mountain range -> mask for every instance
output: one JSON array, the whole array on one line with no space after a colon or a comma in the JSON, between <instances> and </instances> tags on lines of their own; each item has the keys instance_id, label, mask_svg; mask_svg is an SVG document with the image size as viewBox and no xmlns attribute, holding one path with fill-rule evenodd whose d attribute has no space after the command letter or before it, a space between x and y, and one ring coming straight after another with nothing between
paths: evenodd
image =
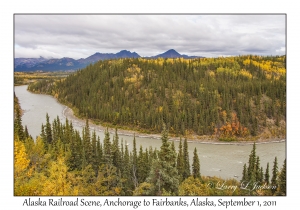
<instances>
[{"instance_id":1,"label":"mountain range","mask_svg":"<svg viewBox=\"0 0 300 210\"><path fill-rule=\"evenodd\" d=\"M86 67L88 65L96 62L100 60L114 59L123 58L137 58L142 57L135 52L131 52L126 50L123 50L117 53L100 53L98 52L86 58L81 58L77 60L70 58L65 57L60 59L47 59L42 57L38 58L14 58L14 71L18 72L23 71L35 71L39 70L46 71L72 70L75 70ZM149 59L155 59L160 57L163 58L179 58L181 57L186 59L189 58L204 58L201 56L191 56L180 54L176 51L174 49L170 49L170 50L158 55L150 57L143 57Z\"/></svg>"}]
</instances>

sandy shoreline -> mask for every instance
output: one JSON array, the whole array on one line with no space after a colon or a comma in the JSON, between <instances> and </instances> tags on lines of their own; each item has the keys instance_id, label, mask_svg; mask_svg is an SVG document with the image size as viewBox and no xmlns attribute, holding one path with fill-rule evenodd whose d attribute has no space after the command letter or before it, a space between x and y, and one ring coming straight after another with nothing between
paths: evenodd
<instances>
[{"instance_id":1,"label":"sandy shoreline","mask_svg":"<svg viewBox=\"0 0 300 210\"><path fill-rule=\"evenodd\" d=\"M188 139L187 138L188 142L192 142L206 144L216 144L237 145L241 145L252 144L254 143L249 141L245 142L244 141L228 142L221 142L215 139L206 139L202 138L204 139ZM161 134L149 134L141 133L137 131L126 130L118 129L118 135L133 136L135 135L136 137L147 138L159 139L161 138ZM80 123L82 127L85 125L85 120L77 118L74 114L72 109L66 106L65 105L65 109L63 111L63 115L71 121L75 121ZM287 141L284 139L269 139L265 140L259 139L256 141L256 145L257 144L278 143ZM89 121L89 125L94 128L100 131L105 131L106 127L99 125L97 125ZM169 140L175 141L179 141L181 137L170 137L169 135ZM108 128L108 131L113 134L115 132L115 128Z\"/></svg>"}]
</instances>

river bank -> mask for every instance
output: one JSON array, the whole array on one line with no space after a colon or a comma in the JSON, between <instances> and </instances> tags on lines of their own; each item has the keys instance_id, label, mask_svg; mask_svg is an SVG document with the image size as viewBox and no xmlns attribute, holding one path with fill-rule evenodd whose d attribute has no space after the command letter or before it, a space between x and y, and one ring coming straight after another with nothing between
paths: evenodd
<instances>
[{"instance_id":1,"label":"river bank","mask_svg":"<svg viewBox=\"0 0 300 210\"><path fill-rule=\"evenodd\" d=\"M258 139L255 141L244 141L224 142L220 141L214 138L211 138L204 136L200 138L195 138L191 139L187 138L187 141L190 142L205 144L211 144L232 145L242 145L253 144L254 142L257 144L278 143L287 141L284 139ZM148 134L130 130L118 129L118 133L119 135L130 136L134 136L144 138L148 138L155 139L159 140L161 138L161 134ZM73 123L76 122L74 123L80 124L81 128L85 126L85 120L81 119L74 115L74 113L72 109L66 106L65 105L65 109L63 111L63 115L69 120ZM108 129L109 133L113 134L115 132L115 128L111 128L109 127L107 128L103 126L94 124L90 119L89 122L89 127L99 131L103 131L103 132L107 129ZM175 137L169 136L169 140L174 141L180 141L180 137Z\"/></svg>"},{"instance_id":2,"label":"river bank","mask_svg":"<svg viewBox=\"0 0 300 210\"><path fill-rule=\"evenodd\" d=\"M243 164L248 162L249 157L252 147L252 143L248 142L244 142L240 143L236 142L217 142L204 138L200 140L194 139L189 139L188 148L188 152L190 155L190 162L192 162L192 155L196 147L201 164L201 174L204 176L215 176L225 178L232 178L236 175L240 177L242 176ZM46 114L48 114L51 122L58 117L63 124L66 118L66 117L72 122L73 128L77 130L81 133L82 129L85 125L85 119L81 120L74 116L73 112L55 98L53 96L41 94L34 94L28 91L26 86L17 86L15 90L16 95L19 99L20 105L24 112L22 116L22 124L27 126L29 134L35 138L41 134L41 125L46 123ZM145 149L150 147L158 149L161 147L161 134L146 134L134 131L124 130L118 129L119 138L128 146L128 150L132 152L133 146L133 135L136 134L136 147ZM278 162L283 162L286 157L286 142L276 143L269 142L257 145L257 154L263 157L260 159L262 167L266 167L267 163L273 163L275 155L278 159ZM96 135L100 137L100 141L103 142L105 135L106 126L98 126L90 121L90 128L96 131ZM176 149L179 148L179 138L174 138L170 135L170 139L173 140ZM108 128L112 135L115 133L115 128Z\"/></svg>"}]
</instances>

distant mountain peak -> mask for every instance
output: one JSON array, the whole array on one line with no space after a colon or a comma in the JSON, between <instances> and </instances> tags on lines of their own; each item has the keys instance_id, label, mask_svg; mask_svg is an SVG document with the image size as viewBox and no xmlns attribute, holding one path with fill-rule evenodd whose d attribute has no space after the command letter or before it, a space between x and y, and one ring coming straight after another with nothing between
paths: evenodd
<instances>
[{"instance_id":1,"label":"distant mountain peak","mask_svg":"<svg viewBox=\"0 0 300 210\"><path fill-rule=\"evenodd\" d=\"M177 51L173 49L169 49L169 50L161 54L154 56L152 57L155 58L161 57L164 58L172 58L185 57L183 56L177 52Z\"/></svg>"},{"instance_id":2,"label":"distant mountain peak","mask_svg":"<svg viewBox=\"0 0 300 210\"><path fill-rule=\"evenodd\" d=\"M135 52L133 52L133 53L127 50L122 50L114 55L118 56L116 57L127 58L125 57L133 58L137 58L141 56L139 55Z\"/></svg>"},{"instance_id":3,"label":"distant mountain peak","mask_svg":"<svg viewBox=\"0 0 300 210\"><path fill-rule=\"evenodd\" d=\"M172 49L170 49L164 53L178 53L179 54L176 50Z\"/></svg>"},{"instance_id":4,"label":"distant mountain peak","mask_svg":"<svg viewBox=\"0 0 300 210\"><path fill-rule=\"evenodd\" d=\"M167 54L178 55L182 55L180 54L176 51L177 50L171 49L167 51L163 54Z\"/></svg>"},{"instance_id":5,"label":"distant mountain peak","mask_svg":"<svg viewBox=\"0 0 300 210\"><path fill-rule=\"evenodd\" d=\"M125 58L137 58L142 57L137 53L126 50L122 50L117 53L102 53L98 52L86 58L81 58L77 60L67 57L59 58L61 59L55 58L49 58L47 59L40 56L40 58L14 58L14 71L27 71L44 70L48 71L69 70L74 70L78 69L83 68L92 63L94 63L100 60L112 59ZM202 56L191 56L185 55L178 53L175 49L170 49L165 52L161 54L155 56L149 57L143 57L153 59L161 57L162 58L199 58Z\"/></svg>"},{"instance_id":6,"label":"distant mountain peak","mask_svg":"<svg viewBox=\"0 0 300 210\"><path fill-rule=\"evenodd\" d=\"M161 54L155 56L149 57L147 58L160 58L158 57L165 58L183 58L187 59L198 58L204 58L201 56L190 56L183 54L178 53L177 51L173 49L170 49L165 52Z\"/></svg>"}]
</instances>

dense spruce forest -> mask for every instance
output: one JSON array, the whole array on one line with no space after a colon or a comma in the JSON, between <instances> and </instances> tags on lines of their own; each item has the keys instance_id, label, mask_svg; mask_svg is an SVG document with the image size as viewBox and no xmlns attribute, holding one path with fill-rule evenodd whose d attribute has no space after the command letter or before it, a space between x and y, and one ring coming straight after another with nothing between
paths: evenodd
<instances>
[{"instance_id":1,"label":"dense spruce forest","mask_svg":"<svg viewBox=\"0 0 300 210\"><path fill-rule=\"evenodd\" d=\"M189 139L207 136L224 141L266 139L275 138L285 138L286 130L286 56L264 56L248 55L244 56L188 59L178 58L159 58L155 59L135 58L99 61L60 80L43 80L29 85L28 89L33 92L50 94L56 97L60 102L70 106L78 117L91 119L95 122L106 126L117 127L124 129L131 129L149 133L160 133L161 125L165 123L170 135L189 137Z\"/></svg>"},{"instance_id":2,"label":"dense spruce forest","mask_svg":"<svg viewBox=\"0 0 300 210\"><path fill-rule=\"evenodd\" d=\"M133 148L130 152L126 143L119 139L117 129L112 138L106 130L104 139L100 141L94 132L90 131L88 120L81 133L73 128L73 124L66 119L64 123L60 121L58 117L51 122L47 113L45 123L41 127L41 134L34 140L28 133L27 128L22 126L21 111L17 97L15 97L14 140L14 196L30 196L53 195L57 196L70 195L80 196L85 195L119 196L126 195L160 195L167 196L171 195L192 196L201 195L205 196L212 195L286 195L286 161L280 169L275 156L272 173L268 164L265 171L260 164L260 158L256 154L256 145L254 144L250 155L248 164L244 165L242 181L232 179L226 180L216 177L206 177L201 175L201 165L196 148L193 154L193 160L190 165L189 161L188 144L186 139L180 142L177 153L173 142L168 141L168 132L165 125L161 126L161 139L162 143L160 148L136 148L135 138L133 136ZM222 183L231 188L221 188Z\"/></svg>"},{"instance_id":3,"label":"dense spruce forest","mask_svg":"<svg viewBox=\"0 0 300 210\"><path fill-rule=\"evenodd\" d=\"M58 79L63 78L67 76L73 72L65 72L61 71L53 72L43 72L37 71L35 72L14 72L14 85L17 86L22 85L26 85L30 83L37 82L35 81L43 80L48 79L46 80L54 79Z\"/></svg>"}]
</instances>

